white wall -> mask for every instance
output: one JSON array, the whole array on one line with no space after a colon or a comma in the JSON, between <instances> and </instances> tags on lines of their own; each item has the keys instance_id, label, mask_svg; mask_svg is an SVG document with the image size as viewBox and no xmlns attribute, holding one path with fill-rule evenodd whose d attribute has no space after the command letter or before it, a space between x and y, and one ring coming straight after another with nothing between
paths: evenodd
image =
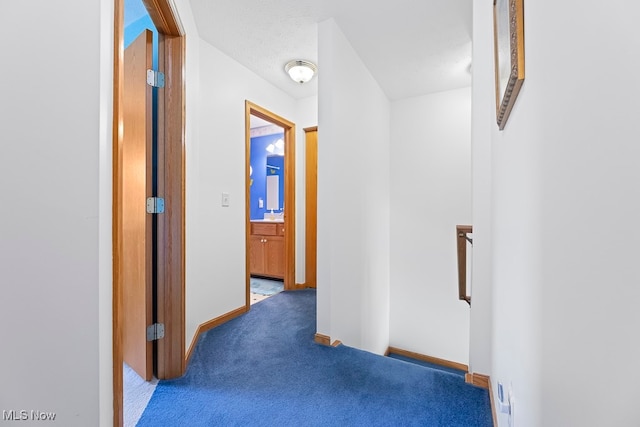
<instances>
[{"instance_id":1,"label":"white wall","mask_svg":"<svg viewBox=\"0 0 640 427\"><path fill-rule=\"evenodd\" d=\"M465 88L392 102L391 113L391 303L390 342L392 346L457 362L467 364L469 348L469 305L458 299L455 225L471 223L471 149L470 145L471 89Z\"/></svg>"},{"instance_id":2,"label":"white wall","mask_svg":"<svg viewBox=\"0 0 640 427\"><path fill-rule=\"evenodd\" d=\"M319 62L322 68L319 74L318 109L319 113L318 184L318 332L340 340L345 344L382 354L388 346L389 322L389 175L390 103L333 20L328 20L319 24Z\"/></svg>"},{"instance_id":3,"label":"white wall","mask_svg":"<svg viewBox=\"0 0 640 427\"><path fill-rule=\"evenodd\" d=\"M61 14L58 5L47 1L4 3L0 16L0 39L13 41L2 43L2 65L0 72L0 126L2 130L0 164L0 193L2 197L0 228L0 269L2 276L0 307L0 341L3 349L0 353L0 410L56 412L56 424L71 426L112 425L111 357L110 186L111 164L110 150L113 2L88 2L77 0L66 4L75 14ZM37 421L20 421L19 425L42 424Z\"/></svg>"},{"instance_id":4,"label":"white wall","mask_svg":"<svg viewBox=\"0 0 640 427\"><path fill-rule=\"evenodd\" d=\"M493 353L492 380L511 384L516 401L515 422L517 426L636 426L640 417L638 385L640 374L634 366L640 358L640 345L636 337L640 314L636 304L640 297L640 271L638 267L640 230L634 226L640 216L640 179L638 135L640 131L640 83L627 74L639 68L640 37L633 27L640 17L640 7L620 0L604 3L581 3L578 17L575 4L544 0L525 4L526 80L504 132L493 125L491 165L480 165L491 181L492 202L491 233L493 260ZM481 26L475 34L474 48L487 52L491 43L491 4L475 3L475 25ZM594 31L593 22L604 23L600 31ZM487 103L488 93L473 102ZM508 425L506 415L500 415L500 425ZM486 85L493 85L492 79L485 75Z\"/></svg>"},{"instance_id":5,"label":"white wall","mask_svg":"<svg viewBox=\"0 0 640 427\"><path fill-rule=\"evenodd\" d=\"M486 84L494 79L493 58L493 44L473 43L472 107L472 210L473 240L472 273L472 303L470 308L469 347L469 371L491 376L492 364L492 245L491 235L492 178L491 167L492 145L491 135L495 125L495 90L493 84ZM473 25L474 39L485 38L488 31L492 36L492 29L486 25L492 19L491 8L476 8Z\"/></svg>"},{"instance_id":6,"label":"white wall","mask_svg":"<svg viewBox=\"0 0 640 427\"><path fill-rule=\"evenodd\" d=\"M236 62L206 42L198 40L187 53L187 57L196 49L197 61L192 69L187 68L187 81L197 101L187 100L194 122L188 123L191 133L187 141L187 181L186 185L187 209L186 335L186 346L190 346L198 325L245 305L245 147L244 122L245 100L249 100L295 123L300 116L303 122L314 122L315 111L313 100L297 101ZM230 193L231 207L221 207L221 192ZM297 136L297 149L305 140ZM299 189L305 182L295 184Z\"/></svg>"},{"instance_id":7,"label":"white wall","mask_svg":"<svg viewBox=\"0 0 640 427\"><path fill-rule=\"evenodd\" d=\"M113 148L113 102L114 24L114 2L109 0L100 0L100 67L99 162L99 294L98 299L99 321L99 390L100 396L99 411L99 426L112 426L114 417L113 380L113 303L112 299L113 291L113 274L112 222L113 196L112 190L113 170L112 152Z\"/></svg>"}]
</instances>

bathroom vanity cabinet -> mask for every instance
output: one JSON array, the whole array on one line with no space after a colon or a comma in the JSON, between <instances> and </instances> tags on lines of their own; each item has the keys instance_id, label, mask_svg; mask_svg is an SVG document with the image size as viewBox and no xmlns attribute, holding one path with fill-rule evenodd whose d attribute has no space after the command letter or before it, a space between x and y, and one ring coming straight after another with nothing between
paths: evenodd
<instances>
[{"instance_id":1,"label":"bathroom vanity cabinet","mask_svg":"<svg viewBox=\"0 0 640 427\"><path fill-rule=\"evenodd\" d=\"M285 267L284 232L285 234L284 222L253 222L252 220L250 234L250 274L255 275L281 279L284 279Z\"/></svg>"}]
</instances>

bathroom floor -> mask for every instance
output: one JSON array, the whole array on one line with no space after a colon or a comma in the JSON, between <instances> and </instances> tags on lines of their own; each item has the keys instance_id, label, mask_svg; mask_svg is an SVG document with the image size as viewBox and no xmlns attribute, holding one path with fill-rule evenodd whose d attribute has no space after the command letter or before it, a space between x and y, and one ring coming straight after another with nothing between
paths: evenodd
<instances>
[{"instance_id":1,"label":"bathroom floor","mask_svg":"<svg viewBox=\"0 0 640 427\"><path fill-rule=\"evenodd\" d=\"M250 295L250 302L252 305L265 299L270 298L268 297L270 296L257 294L252 292Z\"/></svg>"},{"instance_id":2,"label":"bathroom floor","mask_svg":"<svg viewBox=\"0 0 640 427\"><path fill-rule=\"evenodd\" d=\"M272 280L263 278L255 277L250 277L250 303L253 304L261 301L267 298L280 292L284 289L283 281L279 280Z\"/></svg>"}]
</instances>

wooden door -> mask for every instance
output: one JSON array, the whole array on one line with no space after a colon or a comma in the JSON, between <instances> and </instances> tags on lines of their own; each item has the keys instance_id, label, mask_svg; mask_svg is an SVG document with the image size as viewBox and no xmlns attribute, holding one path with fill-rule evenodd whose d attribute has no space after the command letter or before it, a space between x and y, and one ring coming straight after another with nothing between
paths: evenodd
<instances>
[{"instance_id":1,"label":"wooden door","mask_svg":"<svg viewBox=\"0 0 640 427\"><path fill-rule=\"evenodd\" d=\"M306 199L305 203L306 209L306 214L305 237L306 242L305 251L305 281L307 287L316 288L317 282L317 153L318 149L317 136L317 127L304 128L306 141Z\"/></svg>"},{"instance_id":2,"label":"wooden door","mask_svg":"<svg viewBox=\"0 0 640 427\"><path fill-rule=\"evenodd\" d=\"M145 380L151 380L153 373L153 349L152 342L147 340L146 331L152 320L152 215L146 213L146 200L152 193L152 90L146 81L146 71L152 68L152 32L146 29L124 52L123 135L122 144L118 152L121 167L118 183L120 190L121 249L120 254L122 298L122 332L123 360Z\"/></svg>"},{"instance_id":3,"label":"wooden door","mask_svg":"<svg viewBox=\"0 0 640 427\"><path fill-rule=\"evenodd\" d=\"M260 236L252 235L250 238L250 271L252 274L261 275L265 274L266 270L265 267L264 244L264 237Z\"/></svg>"},{"instance_id":4,"label":"wooden door","mask_svg":"<svg viewBox=\"0 0 640 427\"><path fill-rule=\"evenodd\" d=\"M285 252L284 237L280 236L265 236L263 245L265 249L265 261L266 275L270 277L284 278L285 274Z\"/></svg>"}]
</instances>

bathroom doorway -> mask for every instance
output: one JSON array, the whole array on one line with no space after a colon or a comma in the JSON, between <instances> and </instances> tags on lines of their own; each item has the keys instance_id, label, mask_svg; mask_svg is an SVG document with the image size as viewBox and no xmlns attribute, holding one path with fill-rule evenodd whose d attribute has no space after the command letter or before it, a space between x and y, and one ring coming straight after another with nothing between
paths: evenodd
<instances>
[{"instance_id":1,"label":"bathroom doorway","mask_svg":"<svg viewBox=\"0 0 640 427\"><path fill-rule=\"evenodd\" d=\"M285 145L283 128L251 114L250 119L250 164L249 181L250 227L251 231L249 255L250 259L250 292L251 304L259 302L284 290L284 254L284 214L285 208L284 173Z\"/></svg>"},{"instance_id":2,"label":"bathroom doorway","mask_svg":"<svg viewBox=\"0 0 640 427\"><path fill-rule=\"evenodd\" d=\"M280 282L282 290L296 289L295 280L295 124L253 103L245 101L245 112L246 159L245 163L246 189L246 302L247 309L257 298L251 290L263 289L266 294L278 292L277 286Z\"/></svg>"}]
</instances>

